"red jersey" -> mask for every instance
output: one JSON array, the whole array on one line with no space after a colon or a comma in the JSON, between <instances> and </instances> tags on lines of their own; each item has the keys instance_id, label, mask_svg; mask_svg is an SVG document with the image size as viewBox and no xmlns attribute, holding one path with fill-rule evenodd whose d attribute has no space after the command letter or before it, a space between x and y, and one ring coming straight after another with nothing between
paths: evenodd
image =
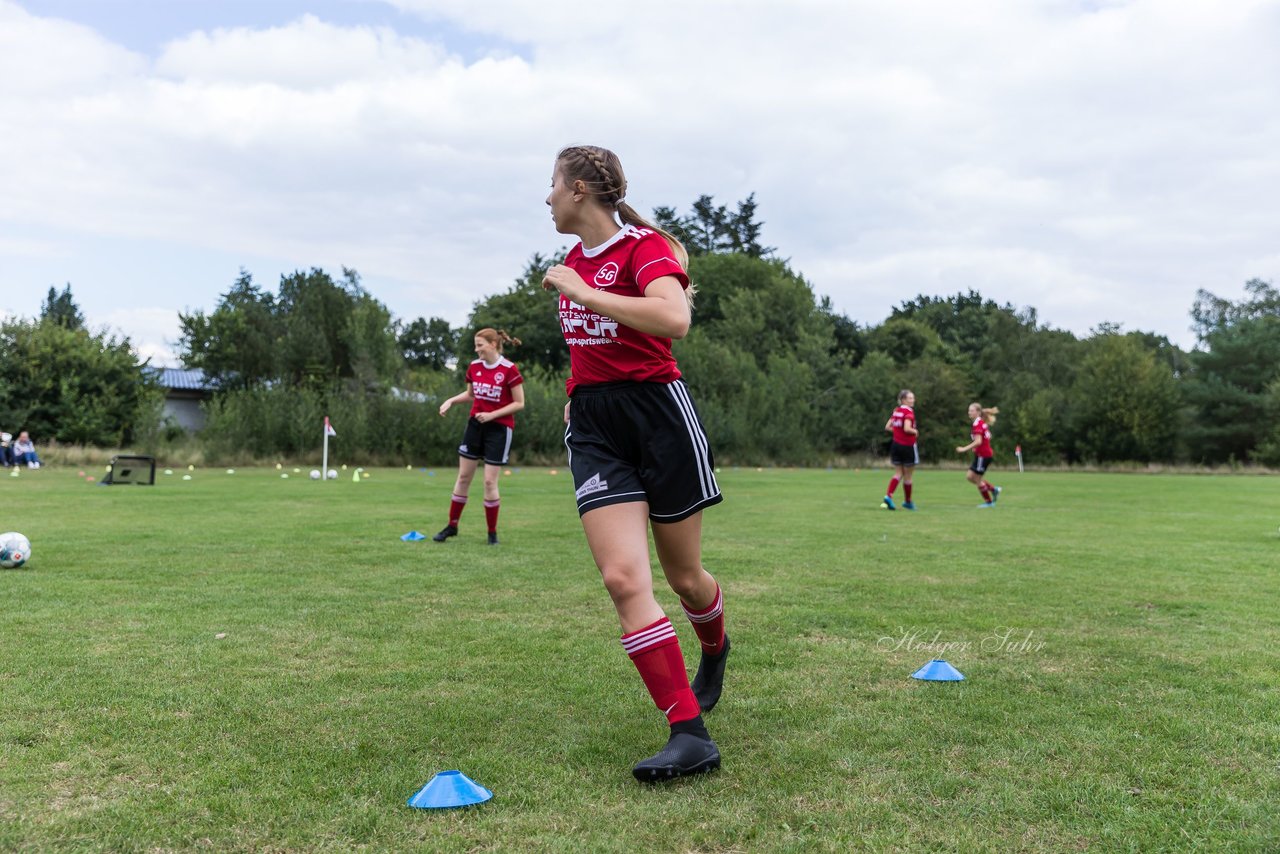
<instances>
[{"instance_id":1,"label":"red jersey","mask_svg":"<svg viewBox=\"0 0 1280 854\"><path fill-rule=\"evenodd\" d=\"M466 377L471 386L473 401L470 415L486 412L493 412L507 405L514 400L510 389L523 383L523 379L516 364L503 357L499 357L498 361L489 366L480 359L474 360L467 369ZM514 428L514 414L509 414L495 419L491 422Z\"/></svg>"},{"instance_id":2,"label":"red jersey","mask_svg":"<svg viewBox=\"0 0 1280 854\"><path fill-rule=\"evenodd\" d=\"M575 303L560 294L559 315L563 335L570 349L571 375L565 385L570 395L576 385L590 385L621 381L669 383L682 376L671 352L671 339L643 333ZM598 247L586 249L580 243L571 250L564 263L580 275L592 288L630 297L642 297L650 283L665 276L675 276L686 289L690 280L677 261L670 245L662 235L652 230L626 225L612 238Z\"/></svg>"},{"instance_id":3,"label":"red jersey","mask_svg":"<svg viewBox=\"0 0 1280 854\"><path fill-rule=\"evenodd\" d=\"M910 420L914 429L918 430L913 408L904 405L896 407L891 417L891 424L893 441L903 445L916 445L918 435L906 433L903 428L906 421Z\"/></svg>"},{"instance_id":4,"label":"red jersey","mask_svg":"<svg viewBox=\"0 0 1280 854\"><path fill-rule=\"evenodd\" d=\"M990 430L982 418L976 418L971 427L971 438L979 440L979 443L974 449L976 456L984 458L991 458L993 454L990 441L991 437Z\"/></svg>"}]
</instances>

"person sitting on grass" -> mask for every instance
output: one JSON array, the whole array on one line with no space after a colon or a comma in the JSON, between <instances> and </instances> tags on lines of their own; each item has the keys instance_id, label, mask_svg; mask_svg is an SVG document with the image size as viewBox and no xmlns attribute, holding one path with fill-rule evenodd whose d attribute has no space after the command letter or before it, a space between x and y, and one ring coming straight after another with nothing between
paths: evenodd
<instances>
[{"instance_id":1,"label":"person sitting on grass","mask_svg":"<svg viewBox=\"0 0 1280 854\"><path fill-rule=\"evenodd\" d=\"M12 447L12 465L16 466L25 462L30 469L38 469L41 464L36 453L34 445L26 430L20 432Z\"/></svg>"},{"instance_id":2,"label":"person sitting on grass","mask_svg":"<svg viewBox=\"0 0 1280 854\"><path fill-rule=\"evenodd\" d=\"M7 432L0 431L0 466L6 467L13 464L10 446L13 438L11 434Z\"/></svg>"}]
</instances>

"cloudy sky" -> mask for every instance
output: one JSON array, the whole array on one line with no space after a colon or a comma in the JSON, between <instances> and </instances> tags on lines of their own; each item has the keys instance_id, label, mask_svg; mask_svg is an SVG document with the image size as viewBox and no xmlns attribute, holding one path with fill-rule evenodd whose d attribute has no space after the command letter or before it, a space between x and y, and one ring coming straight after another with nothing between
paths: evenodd
<instances>
[{"instance_id":1,"label":"cloudy sky","mask_svg":"<svg viewBox=\"0 0 1280 854\"><path fill-rule=\"evenodd\" d=\"M1083 334L1105 320L1193 345L1187 314L1198 287L1236 298L1247 278L1280 279L1280 0L699 0L596 3L498 0L0 0L0 314L34 317L48 288L68 284L92 325L128 335L141 354L171 363L179 310L212 309L243 267L268 288L294 269L352 267L397 317L441 316L460 326L477 298L507 289L532 254L564 246L543 205L555 150L574 141L606 145L623 157L634 207L687 206L702 193L729 205L755 192L765 240L850 318L876 324L904 299L976 289L989 299L1037 308L1042 322Z\"/></svg>"}]
</instances>

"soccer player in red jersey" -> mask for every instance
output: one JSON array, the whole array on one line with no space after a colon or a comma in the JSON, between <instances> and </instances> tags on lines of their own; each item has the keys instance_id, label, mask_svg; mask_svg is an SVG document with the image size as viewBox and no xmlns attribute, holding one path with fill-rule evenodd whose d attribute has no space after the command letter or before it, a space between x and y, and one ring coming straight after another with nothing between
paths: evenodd
<instances>
[{"instance_id":1,"label":"soccer player in red jersey","mask_svg":"<svg viewBox=\"0 0 1280 854\"><path fill-rule=\"evenodd\" d=\"M722 500L706 435L671 350L671 339L686 336L691 320L686 252L678 240L644 220L624 201L628 184L616 154L595 146L572 146L557 154L548 201L557 232L581 238L562 264L549 268L543 286L558 291L559 317L571 357L565 437L580 515L589 547L620 620L622 644L671 730L667 745L655 755L635 764L632 774L644 783L718 769L721 756L702 719L720 698L730 638L725 634L722 590L701 562L702 510ZM702 656L695 680L690 684L676 632L654 596L648 541L650 528L662 569L700 640Z\"/></svg>"},{"instance_id":2,"label":"soccer player in red jersey","mask_svg":"<svg viewBox=\"0 0 1280 854\"><path fill-rule=\"evenodd\" d=\"M881 506L890 510L896 509L892 495L901 481L904 491L903 509L914 510L912 478L915 466L919 463L918 441L918 427L914 411L915 395L911 390L901 390L898 396L898 404L885 426L885 430L892 433L890 460L894 468L894 474L890 481Z\"/></svg>"},{"instance_id":3,"label":"soccer player in red jersey","mask_svg":"<svg viewBox=\"0 0 1280 854\"><path fill-rule=\"evenodd\" d=\"M459 470L452 494L447 525L432 538L439 543L457 535L460 517L466 505L470 486L480 461L484 461L484 502L489 545L498 545L497 529L500 501L498 484L503 465L507 463L514 430L514 414L524 408L523 379L516 364L502 356L504 344L518 346L520 342L505 331L486 328L475 333L474 347L478 357L467 369L468 387L462 392L444 401L438 412L443 417L454 404L471 401L470 415L459 451Z\"/></svg>"},{"instance_id":4,"label":"soccer player in red jersey","mask_svg":"<svg viewBox=\"0 0 1280 854\"><path fill-rule=\"evenodd\" d=\"M994 506L1002 489L986 481L985 476L993 458L991 439L990 426L994 424L999 411L996 407L984 408L977 401L968 406L968 416L971 420L970 434L973 439L969 444L955 448L958 453L965 453L973 449L975 456L967 475L967 479L976 486L984 500L979 508L990 508Z\"/></svg>"}]
</instances>

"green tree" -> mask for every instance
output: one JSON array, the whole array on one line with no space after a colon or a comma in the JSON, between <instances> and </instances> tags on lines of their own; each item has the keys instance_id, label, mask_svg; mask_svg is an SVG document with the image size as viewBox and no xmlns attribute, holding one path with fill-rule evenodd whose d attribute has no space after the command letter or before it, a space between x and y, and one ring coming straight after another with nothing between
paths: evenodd
<instances>
[{"instance_id":1,"label":"green tree","mask_svg":"<svg viewBox=\"0 0 1280 854\"><path fill-rule=\"evenodd\" d=\"M77 330L85 328L85 320L71 293L71 286L68 282L60 293L54 287L50 287L46 298L41 307L40 320L44 322L51 322L68 329Z\"/></svg>"},{"instance_id":2,"label":"green tree","mask_svg":"<svg viewBox=\"0 0 1280 854\"><path fill-rule=\"evenodd\" d=\"M284 331L278 321L274 296L260 288L246 270L242 269L236 281L213 312L207 315L200 311L179 314L180 331L179 352L183 365L200 369L223 389L247 388L277 377L276 346Z\"/></svg>"},{"instance_id":3,"label":"green tree","mask_svg":"<svg viewBox=\"0 0 1280 854\"><path fill-rule=\"evenodd\" d=\"M66 326L60 318L47 316L39 322L13 320L0 324L0 423L28 430L37 441L57 440L61 442L112 447L127 445L155 430L162 396L133 352L128 339Z\"/></svg>"},{"instance_id":4,"label":"green tree","mask_svg":"<svg viewBox=\"0 0 1280 854\"><path fill-rule=\"evenodd\" d=\"M1272 422L1267 419L1266 396L1271 385L1280 377L1280 292L1269 284L1255 278L1245 284L1246 298L1235 302L1200 290L1191 312L1201 348L1190 353L1191 368L1187 384L1187 397L1195 416L1185 435L1191 456L1205 462L1222 462L1229 459L1244 460L1251 458L1260 440L1271 433Z\"/></svg>"},{"instance_id":5,"label":"green tree","mask_svg":"<svg viewBox=\"0 0 1280 854\"><path fill-rule=\"evenodd\" d=\"M724 253L738 253L755 258L762 258L774 252L774 247L766 247L759 242L764 223L756 221L757 205L753 193L739 203L735 212L731 212L723 205L716 205L712 196L703 194L692 204L692 214L680 216L673 207L662 206L654 209L654 222L677 237L685 246L691 257Z\"/></svg>"},{"instance_id":6,"label":"green tree","mask_svg":"<svg viewBox=\"0 0 1280 854\"><path fill-rule=\"evenodd\" d=\"M562 376L568 372L569 357L560 326L555 292L542 289L542 282L548 268L564 259L564 253L546 257L539 253L530 258L522 274L507 291L484 299L475 304L466 329L459 331L456 353L460 370L474 358L472 350L474 331L488 327L505 330L522 342L519 348L513 350L507 355L524 369L536 365Z\"/></svg>"},{"instance_id":7,"label":"green tree","mask_svg":"<svg viewBox=\"0 0 1280 854\"><path fill-rule=\"evenodd\" d=\"M459 335L457 331L453 330L447 320L437 317L426 319L419 317L398 331L397 341L405 362L413 367L423 367L436 370L444 370L458 350Z\"/></svg>"},{"instance_id":8,"label":"green tree","mask_svg":"<svg viewBox=\"0 0 1280 854\"><path fill-rule=\"evenodd\" d=\"M344 268L340 282L318 267L281 277L278 296L264 292L244 270L211 315L199 311L179 314L181 332L179 347L185 365L200 368L225 389L248 388L271 380L324 388L344 380L363 385L390 384L404 366L390 311L363 288L356 271Z\"/></svg>"},{"instance_id":9,"label":"green tree","mask_svg":"<svg viewBox=\"0 0 1280 854\"><path fill-rule=\"evenodd\" d=\"M1176 448L1180 390L1171 370L1138 340L1124 335L1103 333L1090 340L1090 352L1083 361L1071 391L1076 451L1083 458L1102 461L1123 460L1147 461L1172 459Z\"/></svg>"}]
</instances>

